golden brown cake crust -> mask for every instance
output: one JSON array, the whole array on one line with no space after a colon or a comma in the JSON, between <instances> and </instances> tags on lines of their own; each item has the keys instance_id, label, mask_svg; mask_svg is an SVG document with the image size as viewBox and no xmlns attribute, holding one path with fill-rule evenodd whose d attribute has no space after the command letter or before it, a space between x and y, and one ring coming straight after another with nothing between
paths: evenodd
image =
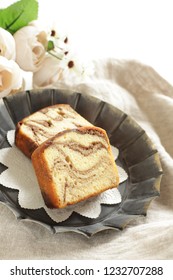
<instances>
[{"instance_id":1,"label":"golden brown cake crust","mask_svg":"<svg viewBox=\"0 0 173 280\"><path fill-rule=\"evenodd\" d=\"M52 174L51 176L50 170L46 161L45 160L44 156L44 152L47 147L51 146L54 141L58 137L71 131L74 131L81 134L88 132L90 134L96 133L96 134L104 136L108 144L108 152L110 153L110 157L113 165L115 166L115 171L114 169L116 180L115 178L115 183L109 186L109 188L105 188L105 190L117 187L119 183L119 178L117 169L111 150L109 142L109 140L106 133L103 129L96 127L91 126L93 127L83 127L76 129L68 130L58 133L57 135L46 141L37 148L33 153L31 158L42 194L46 204L49 208L63 208L67 206L68 205L72 205L79 201L76 201L68 202L68 204L63 204L58 197L55 189L56 187L52 179ZM103 188L102 190L95 192L94 192L88 196L86 196L82 199L80 201L85 200L92 197L97 195L102 192L103 192Z\"/></svg>"},{"instance_id":2,"label":"golden brown cake crust","mask_svg":"<svg viewBox=\"0 0 173 280\"><path fill-rule=\"evenodd\" d=\"M33 153L33 152L38 146L32 139L22 132L21 128L23 121L22 121L18 123L16 127L15 136L15 144L26 156L30 158L32 153Z\"/></svg>"},{"instance_id":3,"label":"golden brown cake crust","mask_svg":"<svg viewBox=\"0 0 173 280\"><path fill-rule=\"evenodd\" d=\"M40 188L40 189L46 205L50 208L54 208L56 204L57 205L60 205L60 201L56 194L53 182L52 181L50 172L47 164L44 158L44 155L43 155L45 147L46 147L46 143L44 143L38 147L33 153L31 159L32 157L32 162L34 167L37 178Z\"/></svg>"}]
</instances>

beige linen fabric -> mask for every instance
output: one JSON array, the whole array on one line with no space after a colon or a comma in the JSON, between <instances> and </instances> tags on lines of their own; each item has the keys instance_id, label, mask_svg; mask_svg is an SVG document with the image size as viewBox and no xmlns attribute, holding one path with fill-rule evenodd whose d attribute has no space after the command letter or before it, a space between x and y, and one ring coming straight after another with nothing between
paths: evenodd
<instances>
[{"instance_id":1,"label":"beige linen fabric","mask_svg":"<svg viewBox=\"0 0 173 280\"><path fill-rule=\"evenodd\" d=\"M139 218L129 224L126 229L121 232L110 230L103 231L95 235L89 239L76 233L61 233L54 235L41 225L33 222L23 222L16 219L11 211L5 206L0 203L0 259L109 259L173 259L173 143L173 88L170 84L157 74L155 70L136 61L119 61L112 59L103 59L105 60L95 61L96 72L91 81L75 86L77 90L97 97L116 106L134 118L145 130L156 146L159 152L164 174L161 183L161 196L153 201L148 210L147 217Z\"/></svg>"}]
</instances>

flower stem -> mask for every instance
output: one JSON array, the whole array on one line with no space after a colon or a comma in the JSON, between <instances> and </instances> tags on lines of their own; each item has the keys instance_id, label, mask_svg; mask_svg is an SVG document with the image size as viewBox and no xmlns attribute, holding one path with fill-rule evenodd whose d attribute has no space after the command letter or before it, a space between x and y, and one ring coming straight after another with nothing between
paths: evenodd
<instances>
[{"instance_id":1,"label":"flower stem","mask_svg":"<svg viewBox=\"0 0 173 280\"><path fill-rule=\"evenodd\" d=\"M50 51L48 51L49 54L56 58L60 60L62 60L62 56L61 58L54 54Z\"/></svg>"}]
</instances>

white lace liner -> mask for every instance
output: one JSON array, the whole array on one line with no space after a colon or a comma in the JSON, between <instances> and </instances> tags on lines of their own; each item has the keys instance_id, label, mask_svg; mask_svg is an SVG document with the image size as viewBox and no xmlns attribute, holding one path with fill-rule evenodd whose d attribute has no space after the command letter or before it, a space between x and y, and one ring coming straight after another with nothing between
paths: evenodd
<instances>
[{"instance_id":1,"label":"white lace liner","mask_svg":"<svg viewBox=\"0 0 173 280\"><path fill-rule=\"evenodd\" d=\"M116 204L121 202L121 196L118 189L114 189L108 190L97 196L93 198L77 204L73 206L69 206L64 209L51 209L47 208L42 197L35 173L31 162L14 144L14 135L15 131L13 129L7 133L7 138L9 143L12 147L1 149L0 152L0 162L4 164L8 168L0 174L0 183L4 186L13 189L19 190L18 200L21 207L28 209L38 209L43 207L52 220L56 221L57 223L65 220L74 212L81 214L83 216L88 217L93 219L97 218L100 214L101 210L101 204ZM125 181L128 177L126 172L122 168L118 166L118 169L120 178L120 182ZM117 148L113 147L112 148L115 160L117 159L119 152Z\"/></svg>"}]
</instances>

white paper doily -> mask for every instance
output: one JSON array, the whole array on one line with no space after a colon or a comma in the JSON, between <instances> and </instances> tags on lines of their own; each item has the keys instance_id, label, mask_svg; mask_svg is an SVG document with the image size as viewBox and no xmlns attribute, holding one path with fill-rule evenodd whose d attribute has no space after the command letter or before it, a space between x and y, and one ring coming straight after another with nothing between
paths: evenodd
<instances>
[{"instance_id":1,"label":"white paper doily","mask_svg":"<svg viewBox=\"0 0 173 280\"><path fill-rule=\"evenodd\" d=\"M15 189L19 190L18 200L19 204L22 208L31 209L38 209L43 207L52 220L56 221L57 223L65 220L74 212L79 213L80 215L94 219L98 217L101 211L101 204L116 204L121 202L121 196L117 188L108 190L97 196L93 198L77 204L73 206L69 206L64 209L51 209L47 208L44 202L37 180L31 161L15 146L14 141L14 135L15 131L13 129L7 133L7 139L11 147L2 149L0 151L0 162L8 168L0 174L0 183L4 186L8 188ZM122 168L118 166L118 170L120 178L120 184L128 178L127 174ZM115 160L117 159L119 152L115 147L111 147L113 152Z\"/></svg>"}]
</instances>

